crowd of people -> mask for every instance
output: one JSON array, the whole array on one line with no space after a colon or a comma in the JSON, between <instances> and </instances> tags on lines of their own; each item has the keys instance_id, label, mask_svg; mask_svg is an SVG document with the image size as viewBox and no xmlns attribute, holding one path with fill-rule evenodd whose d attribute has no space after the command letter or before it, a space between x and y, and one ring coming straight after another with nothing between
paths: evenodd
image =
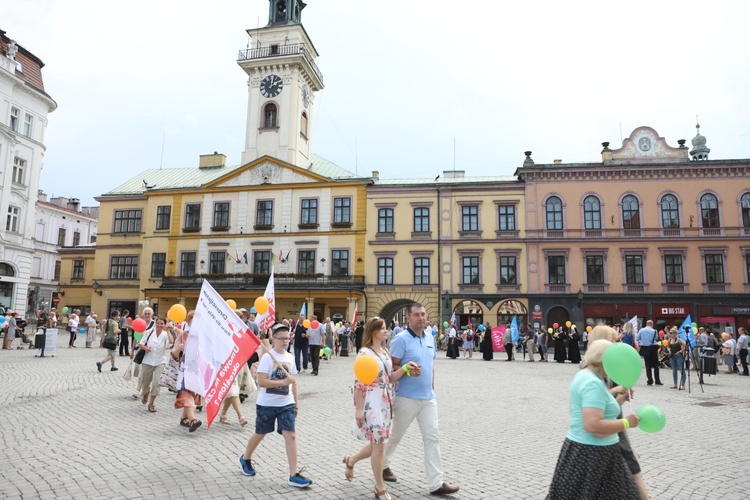
<instances>
[{"instance_id":1,"label":"crowd of people","mask_svg":"<svg viewBox=\"0 0 750 500\"><path fill-rule=\"evenodd\" d=\"M611 343L622 342L637 348L644 358L648 385L662 385L659 368L671 367L674 389L683 390L689 362L700 363L699 357L711 356L729 372L748 376L748 336L744 327L738 328L737 339L725 332L718 336L707 327L696 328L694 340L672 325L657 332L651 319L637 331L631 322L613 327L598 325L579 334L575 325L516 330L509 325L493 334L490 323L464 327L459 333L452 323L441 333L437 324L428 322L425 307L415 302L408 308L405 325L376 318L354 324L301 315L296 319L282 319L272 328L261 332L255 322L255 310L238 309L234 312L261 341L261 346L236 377L218 415L220 424L229 424L228 411L232 407L242 428L249 423L242 413L242 401L258 388L254 431L238 460L243 474L253 477L257 472L254 458L265 435L278 431L285 439L291 486L303 488L313 483L297 465L295 421L299 411L298 374L319 375L322 361L345 355L369 356L377 360L378 376L369 384L356 380L353 386L353 436L365 443L360 449L343 457L344 479L352 482L358 462L370 458L376 498L391 499L385 483L399 480L389 464L406 431L417 419L424 447L424 465L430 494L441 495L456 493L459 488L444 481L439 442L437 405L433 385L433 363L441 347L449 358L471 359L477 350L484 360L492 360L496 347L501 344L510 362L519 354L531 361L547 362L550 349L557 363L568 361L580 367L570 386L570 422L547 498L649 498L636 456L627 437L627 430L639 424L637 414L623 416L621 406L633 396L633 390L619 387L606 377L602 361L604 352ZM131 359L125 378L135 382L134 400L140 400L149 412L157 412L156 400L164 386L175 392L173 408L181 410L179 425L193 432L203 424L197 415L203 404L201 396L186 388L183 375L189 343L198 341L190 332L195 311L189 311L184 322L176 324L154 314L152 308L145 308L140 317L147 325L142 333L135 333L128 311L114 311L102 322L93 311L82 321L78 309L63 317L54 309L41 313L37 323L55 328L61 320L70 333L69 348L76 348L77 334L84 334L87 349L97 343L107 354L95 365L99 372L109 363L109 371L117 371L116 361L119 356ZM13 312L4 317L4 332L17 329ZM172 385L163 382L171 364L179 365ZM3 349L16 337L6 332Z\"/></svg>"}]
</instances>

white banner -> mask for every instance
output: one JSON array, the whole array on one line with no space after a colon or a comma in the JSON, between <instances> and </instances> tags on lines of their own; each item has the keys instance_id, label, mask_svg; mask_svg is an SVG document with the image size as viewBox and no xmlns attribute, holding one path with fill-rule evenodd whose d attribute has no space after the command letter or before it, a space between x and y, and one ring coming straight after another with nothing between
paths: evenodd
<instances>
[{"instance_id":1,"label":"white banner","mask_svg":"<svg viewBox=\"0 0 750 500\"><path fill-rule=\"evenodd\" d=\"M259 340L247 327L208 282L204 280L196 307L188 338L195 336L197 342L186 342L184 382L187 389L204 396L208 423L210 425L238 372L259 346Z\"/></svg>"}]
</instances>

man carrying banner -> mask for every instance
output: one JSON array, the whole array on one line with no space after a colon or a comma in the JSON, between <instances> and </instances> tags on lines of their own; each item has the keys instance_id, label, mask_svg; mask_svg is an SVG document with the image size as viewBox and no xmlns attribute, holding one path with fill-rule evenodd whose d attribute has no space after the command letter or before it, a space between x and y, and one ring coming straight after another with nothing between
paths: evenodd
<instances>
[{"instance_id":1,"label":"man carrying banner","mask_svg":"<svg viewBox=\"0 0 750 500\"><path fill-rule=\"evenodd\" d=\"M272 433L276 423L276 430L284 436L290 473L288 483L292 487L305 488L312 484L311 480L302 476L297 467L297 449L295 427L295 421L298 410L298 395L295 376L297 372L293 356L285 350L290 340L290 331L288 325L278 324L273 327L271 339L272 349L261 357L257 374L260 391L256 403L256 425L255 432L249 439L244 454L239 457L242 473L247 476L256 476L256 469L251 457L266 434Z\"/></svg>"}]
</instances>

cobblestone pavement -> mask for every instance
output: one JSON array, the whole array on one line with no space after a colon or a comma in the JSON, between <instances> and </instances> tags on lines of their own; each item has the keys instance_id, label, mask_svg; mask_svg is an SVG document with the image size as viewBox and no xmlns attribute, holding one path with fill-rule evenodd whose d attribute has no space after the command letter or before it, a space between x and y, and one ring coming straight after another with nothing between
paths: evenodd
<instances>
[{"instance_id":1,"label":"cobblestone pavement","mask_svg":"<svg viewBox=\"0 0 750 500\"><path fill-rule=\"evenodd\" d=\"M373 483L369 463L358 463L354 483L345 482L342 457L361 445L350 434L354 418L351 391L353 357L335 359L329 364L321 363L320 376L299 375L300 411L297 426L300 463L314 483L308 490L296 490L286 485L286 459L282 437L268 435L256 454L258 474L254 479L241 475L237 460L254 428L253 396L242 407L251 424L243 430L230 410L231 425L215 424L191 434L178 425L179 411L172 408L173 398L165 391L156 399L157 413L148 413L145 406L131 398L134 384L122 380L127 358L118 358L119 372L97 371L94 363L105 355L102 349L91 349L66 347L66 338L60 337L56 357L35 358L35 350L0 351L0 434L2 441L0 448L0 498L256 498L263 499L290 498L342 499L371 498ZM567 390L576 369L572 364L513 362L483 361L477 352L473 360L449 360L442 351L436 364L436 384L440 412L441 448L446 480L462 487L456 499L544 499L568 423ZM656 403L667 414L667 427L655 436L635 429L630 433L634 448L640 455L645 480L654 499L747 498L747 430L750 401L750 379L741 376L721 374L708 378L702 394L693 375L692 393L669 390L671 373L662 373L663 387L646 387L644 375L637 386L634 404ZM430 497L426 489L421 442L416 424L408 431L391 465L400 480L388 487L395 498L406 499Z\"/></svg>"}]
</instances>

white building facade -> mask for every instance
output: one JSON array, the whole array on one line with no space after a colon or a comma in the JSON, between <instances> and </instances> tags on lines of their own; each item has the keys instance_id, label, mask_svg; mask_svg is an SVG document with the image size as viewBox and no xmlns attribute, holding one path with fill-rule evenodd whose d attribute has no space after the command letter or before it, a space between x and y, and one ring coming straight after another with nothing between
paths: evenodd
<instances>
[{"instance_id":1,"label":"white building facade","mask_svg":"<svg viewBox=\"0 0 750 500\"><path fill-rule=\"evenodd\" d=\"M28 296L34 251L34 213L45 150L44 137L49 113L56 109L57 104L44 90L41 70L44 65L41 60L6 36L4 31L0 30L0 213L2 217L0 224L0 306L21 312L27 311Z\"/></svg>"},{"instance_id":2,"label":"white building facade","mask_svg":"<svg viewBox=\"0 0 750 500\"><path fill-rule=\"evenodd\" d=\"M87 247L95 243L98 225L98 207L81 207L77 198L56 197L48 200L46 194L39 190L34 221L34 232L33 236L34 252L32 259L30 285L26 310L26 314L55 306L59 300L58 295L61 263L58 251L60 247ZM84 280L83 260L74 262L72 280Z\"/></svg>"}]
</instances>

